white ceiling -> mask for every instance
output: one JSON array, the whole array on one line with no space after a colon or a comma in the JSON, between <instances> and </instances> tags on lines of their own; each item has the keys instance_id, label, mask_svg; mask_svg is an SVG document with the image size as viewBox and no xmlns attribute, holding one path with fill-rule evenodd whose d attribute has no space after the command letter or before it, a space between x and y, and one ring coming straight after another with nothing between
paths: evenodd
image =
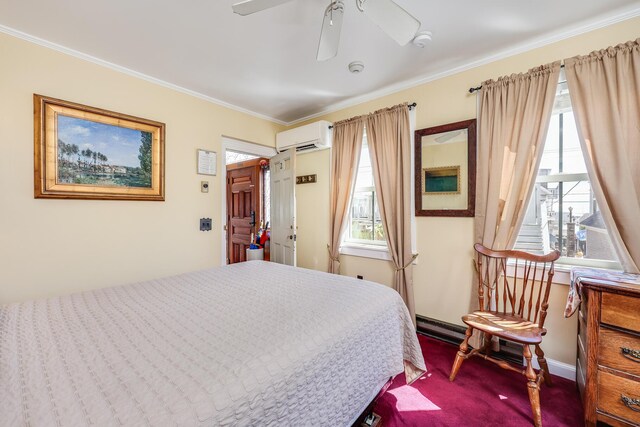
<instances>
[{"instance_id":1,"label":"white ceiling","mask_svg":"<svg viewBox=\"0 0 640 427\"><path fill-rule=\"evenodd\" d=\"M371 96L409 85L455 69L461 69L489 58L519 51L640 14L640 0L527 0L395 0L422 22L421 29L433 32L433 41L423 50L411 45L400 47L356 9L355 0L346 0L344 23L338 56L326 62L317 62L315 58L323 13L330 0L297 0L244 18L232 13L233 0L120 0L99 1L83 0L0 0L0 31L41 39L188 90L208 98L281 122L288 123L347 105ZM348 73L347 64L355 60L364 61L365 71L357 75Z\"/></svg>"}]
</instances>

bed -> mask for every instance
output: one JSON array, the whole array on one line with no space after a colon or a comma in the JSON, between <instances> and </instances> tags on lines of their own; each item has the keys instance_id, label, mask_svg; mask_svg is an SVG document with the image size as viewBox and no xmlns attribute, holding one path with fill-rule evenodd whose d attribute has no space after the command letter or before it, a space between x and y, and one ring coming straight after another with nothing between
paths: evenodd
<instances>
[{"instance_id":1,"label":"bed","mask_svg":"<svg viewBox=\"0 0 640 427\"><path fill-rule=\"evenodd\" d=\"M405 371L409 381L426 368L407 308L394 290L371 282L260 261L253 261L166 278L65 296L5 305L0 308L0 426L152 425L289 426L347 426L354 422L389 378Z\"/></svg>"}]
</instances>

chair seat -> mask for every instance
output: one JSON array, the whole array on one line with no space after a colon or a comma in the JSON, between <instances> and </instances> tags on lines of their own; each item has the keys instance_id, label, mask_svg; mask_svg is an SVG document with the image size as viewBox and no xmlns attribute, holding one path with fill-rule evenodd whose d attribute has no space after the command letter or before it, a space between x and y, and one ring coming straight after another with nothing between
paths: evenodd
<instances>
[{"instance_id":1,"label":"chair seat","mask_svg":"<svg viewBox=\"0 0 640 427\"><path fill-rule=\"evenodd\" d=\"M533 345L541 343L542 337L547 333L546 329L541 328L537 325L518 316L497 312L476 311L462 317L464 323L476 329L501 338L523 344Z\"/></svg>"}]
</instances>

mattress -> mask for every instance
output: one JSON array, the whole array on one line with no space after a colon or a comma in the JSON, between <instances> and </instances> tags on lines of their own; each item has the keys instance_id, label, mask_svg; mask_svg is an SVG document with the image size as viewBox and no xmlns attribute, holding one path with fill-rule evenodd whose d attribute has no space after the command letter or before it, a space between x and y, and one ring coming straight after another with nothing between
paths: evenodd
<instances>
[{"instance_id":1,"label":"mattress","mask_svg":"<svg viewBox=\"0 0 640 427\"><path fill-rule=\"evenodd\" d=\"M0 308L0 426L164 425L251 426L345 426L353 422L385 380L405 371L405 366L425 370L424 360L406 307L395 290L366 281L259 261L253 261L165 278L53 298L6 305Z\"/></svg>"}]
</instances>

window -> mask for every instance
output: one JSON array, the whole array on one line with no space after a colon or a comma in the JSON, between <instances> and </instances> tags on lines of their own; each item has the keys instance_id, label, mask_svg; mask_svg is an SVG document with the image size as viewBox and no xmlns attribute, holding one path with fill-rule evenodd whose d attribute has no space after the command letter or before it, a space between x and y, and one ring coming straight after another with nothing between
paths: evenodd
<instances>
[{"instance_id":1,"label":"window","mask_svg":"<svg viewBox=\"0 0 640 427\"><path fill-rule=\"evenodd\" d=\"M365 134L363 138L363 143L360 155L358 168L355 186L350 208L347 230L344 239L345 243L353 243L363 245L371 245L386 248L386 241L383 227L379 211L369 152Z\"/></svg>"},{"instance_id":2,"label":"window","mask_svg":"<svg viewBox=\"0 0 640 427\"><path fill-rule=\"evenodd\" d=\"M255 159L259 158L259 156L245 153L228 150L226 150L226 160L225 164L227 165Z\"/></svg>"},{"instance_id":3,"label":"window","mask_svg":"<svg viewBox=\"0 0 640 427\"><path fill-rule=\"evenodd\" d=\"M566 81L561 81L558 87L553 111L542 157L532 195L514 248L536 253L545 253L555 249L559 250L562 256L558 264L581 265L617 269L621 268L593 193L579 140L571 105Z\"/></svg>"}]
</instances>

